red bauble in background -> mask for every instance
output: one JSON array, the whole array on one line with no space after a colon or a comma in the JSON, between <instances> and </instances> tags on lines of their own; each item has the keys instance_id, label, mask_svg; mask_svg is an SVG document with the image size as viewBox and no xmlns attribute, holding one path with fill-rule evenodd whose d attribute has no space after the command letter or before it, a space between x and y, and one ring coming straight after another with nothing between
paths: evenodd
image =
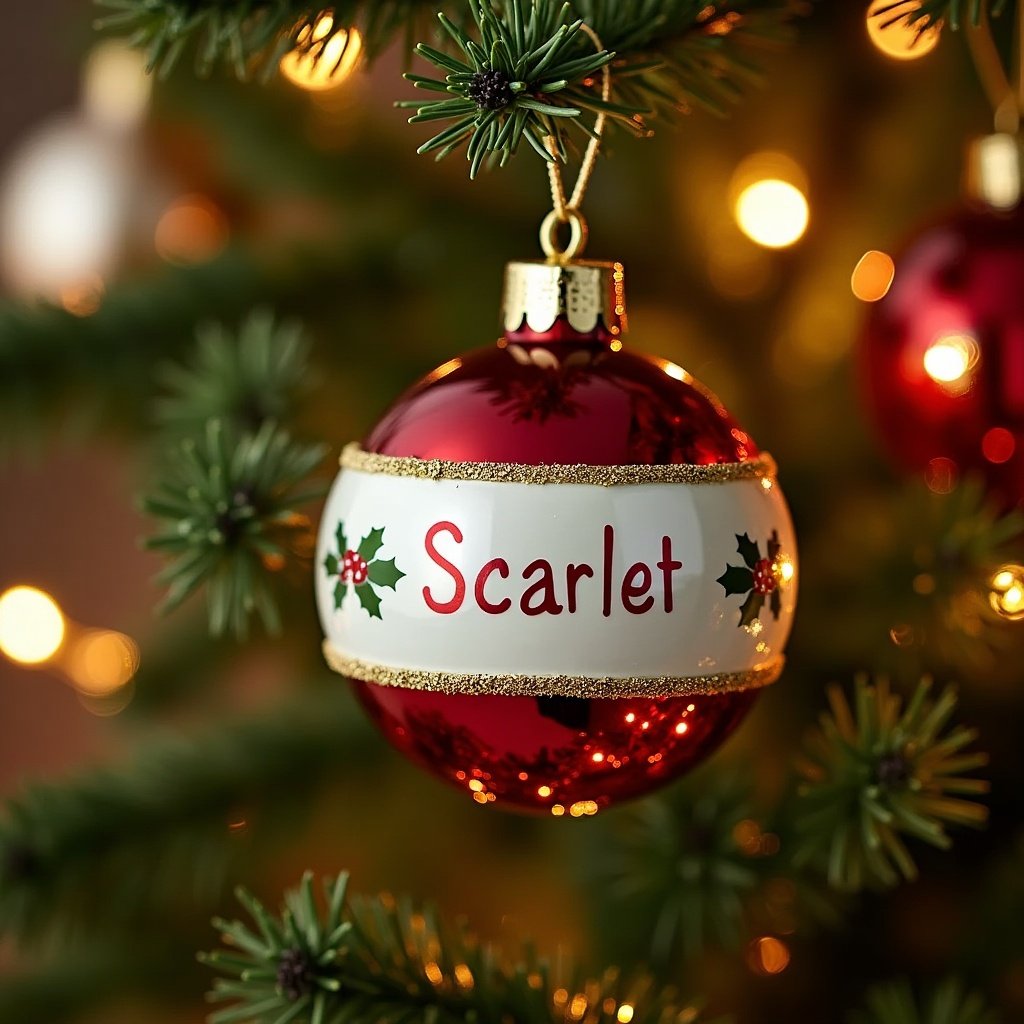
<instances>
[{"instance_id":1,"label":"red bauble in background","mask_svg":"<svg viewBox=\"0 0 1024 1024\"><path fill-rule=\"evenodd\" d=\"M955 476L977 472L1008 508L1024 500L1024 206L1003 212L981 205L959 210L918 233L896 259L896 276L888 294L874 305L865 332L862 354L867 401L888 448L902 466L927 473L942 488Z\"/></svg>"},{"instance_id":2,"label":"red bauble in background","mask_svg":"<svg viewBox=\"0 0 1024 1024\"><path fill-rule=\"evenodd\" d=\"M673 363L622 350L621 266L608 264L595 271L515 264L506 298L506 331L496 344L449 361L402 396L363 442L361 459L381 456L427 466L429 459L464 465L603 467L711 466L738 469L748 482L716 486L699 499L680 493L669 521L679 529L702 514L719 523L712 549L704 551L699 526L692 554L678 554L704 582L696 605L678 590L676 615L702 608L709 618L686 644L694 666L674 691L667 681L657 696L504 695L491 692L438 692L402 678L382 686L365 661L332 661L331 634L359 660L367 657L354 634L339 629L339 616L369 636L392 637L385 654L406 665L397 634L423 629L426 643L447 652L437 632L449 623L426 624L427 609L400 620L399 601L422 601L428 586L448 597L453 576L416 577L415 563L424 545L408 546L393 514L402 497L388 498L367 519L353 505L339 515L329 499L321 535L325 571L318 591L332 665L354 678L359 700L390 742L413 760L484 804L569 817L590 814L617 800L643 795L706 759L737 726L755 701L758 683L731 679L717 693L715 671L727 669L730 649L743 648L741 664L764 682L777 678L795 599L792 528L773 477L753 477L740 463L764 463L755 444L708 391ZM571 303L594 310L588 329L562 313L540 331L517 311L536 302L546 308ZM618 606L618 618L596 619L603 636L619 630L616 650L625 650L639 617ZM477 601L510 594L519 565L505 573L477 578ZM458 520L466 534L488 532L487 518L445 505L443 518ZM662 545L662 528L642 512L635 527L638 543ZM682 636L683 621L661 613L673 610L667 589L655 608L671 638ZM463 553L461 530L446 522L448 552ZM736 517L715 515L704 499L735 504ZM516 287L532 289L537 278L545 288L540 296L517 294ZM529 535L542 527L526 519L519 527ZM361 596L362 608L345 596L353 586ZM370 529L374 532L353 552L349 546ZM718 634L720 648L701 629ZM462 591L473 597L472 576ZM364 587L354 576L362 567Z\"/></svg>"}]
</instances>

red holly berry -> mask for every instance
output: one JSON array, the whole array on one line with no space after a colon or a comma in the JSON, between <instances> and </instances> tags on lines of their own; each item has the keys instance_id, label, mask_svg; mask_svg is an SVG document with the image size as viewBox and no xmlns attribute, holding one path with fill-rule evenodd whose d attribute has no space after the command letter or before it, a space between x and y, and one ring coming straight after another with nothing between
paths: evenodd
<instances>
[{"instance_id":1,"label":"red holly berry","mask_svg":"<svg viewBox=\"0 0 1024 1024\"><path fill-rule=\"evenodd\" d=\"M756 593L764 595L772 592L778 587L772 562L768 559L762 558L755 565L753 571L754 584L753 588Z\"/></svg>"},{"instance_id":2,"label":"red holly berry","mask_svg":"<svg viewBox=\"0 0 1024 1024\"><path fill-rule=\"evenodd\" d=\"M342 570L340 575L343 582L362 582L355 579L356 570L360 562L362 561L356 551L350 549L344 552ZM365 566L365 562L361 563Z\"/></svg>"},{"instance_id":3,"label":"red holly berry","mask_svg":"<svg viewBox=\"0 0 1024 1024\"><path fill-rule=\"evenodd\" d=\"M357 555L354 560L351 572L351 579L354 584L359 585L366 582L368 575L368 565L366 561Z\"/></svg>"}]
</instances>

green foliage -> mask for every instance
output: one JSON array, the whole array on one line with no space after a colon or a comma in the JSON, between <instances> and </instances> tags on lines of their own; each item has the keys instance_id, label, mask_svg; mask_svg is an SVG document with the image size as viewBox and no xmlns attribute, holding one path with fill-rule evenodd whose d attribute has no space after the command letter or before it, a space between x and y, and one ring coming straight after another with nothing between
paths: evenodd
<instances>
[{"instance_id":1,"label":"green foliage","mask_svg":"<svg viewBox=\"0 0 1024 1024\"><path fill-rule=\"evenodd\" d=\"M146 51L151 69L167 76L187 48L194 48L197 71L206 75L221 63L228 63L238 77L244 79L259 70L266 77L273 74L281 57L293 50L318 61L334 34L354 25L360 27L369 53L377 53L402 29L408 30L417 13L426 9L425 0L339 0L329 5L295 0L96 0L108 13L98 19L97 28L126 36L136 46ZM313 29L325 8L333 12L332 30L314 39Z\"/></svg>"},{"instance_id":2,"label":"green foliage","mask_svg":"<svg viewBox=\"0 0 1024 1024\"><path fill-rule=\"evenodd\" d=\"M175 449L157 492L143 500L144 510L165 522L164 529L146 541L148 547L161 551L172 559L158 579L169 587L163 608L171 611L202 586L207 588L210 632L218 636L230 626L238 637L246 636L250 617L256 611L270 632L279 631L280 619L271 589L271 576L283 569L301 540L308 549L312 525L298 509L324 493L323 481L307 482L307 478L324 458L325 445L298 443L268 420L255 432L239 436L218 420L210 420L198 439L187 438Z\"/></svg>"},{"instance_id":3,"label":"green foliage","mask_svg":"<svg viewBox=\"0 0 1024 1024\"><path fill-rule=\"evenodd\" d=\"M513 3L498 11L486 0L470 4L480 39L476 42L441 13L440 21L464 54L459 59L421 43L416 51L448 74L443 81L406 74L416 87L445 94L446 99L408 105L419 107L409 123L450 119L454 122L419 148L421 153L436 151L440 159L466 142L471 177L475 177L485 157L497 157L503 166L525 140L546 162L552 159L549 140L559 160L566 160L565 123L573 123L587 131L578 120L584 108L608 113L627 121L640 111L603 103L585 83L615 56L606 50L595 51L589 39L581 32L581 20L569 21L570 5L546 0L526 4Z\"/></svg>"},{"instance_id":4,"label":"green foliage","mask_svg":"<svg viewBox=\"0 0 1024 1024\"><path fill-rule=\"evenodd\" d=\"M683 787L673 800L645 800L607 819L608 836L594 846L591 890L599 893L608 919L628 929L628 922L638 922L637 932L622 936L624 948L644 943L643 958L660 967L699 953L709 944L736 946L743 935L744 905L760 878L757 851L748 842L759 829L754 821L749 788L731 773L707 772Z\"/></svg>"},{"instance_id":5,"label":"green foliage","mask_svg":"<svg viewBox=\"0 0 1024 1024\"><path fill-rule=\"evenodd\" d=\"M750 77L751 69L726 44L728 38L777 33L787 13L784 3L748 2L709 4L692 0L610 2L606 0L577 0L573 3L533 0L495 6L490 0L470 0L478 36L475 40L441 13L439 20L462 54L457 57L421 43L416 51L447 74L443 80L408 74L407 78L418 88L444 94L445 99L404 102L398 105L418 108L410 123L441 120L453 122L420 147L419 153L436 152L439 159L466 144L471 178L487 160L504 166L525 141L544 161L567 159L567 126L576 126L585 137L593 131L581 118L582 113L605 114L640 136L648 133L644 119L660 107L686 109L692 102L719 112L740 94L736 83ZM611 64L616 101L602 101L598 71ZM594 41L580 28L584 24L593 30L606 48L595 51Z\"/></svg>"},{"instance_id":6,"label":"green foliage","mask_svg":"<svg viewBox=\"0 0 1024 1024\"><path fill-rule=\"evenodd\" d=\"M58 935L66 941L86 934L95 939L107 930L169 920L218 897L227 878L251 849L255 831L266 831L269 822L292 824L325 782L365 755L369 741L347 694L334 687L294 698L269 713L214 726L190 738L158 733L128 762L85 773L70 781L34 785L7 804L0 826L0 934L26 941L45 935Z\"/></svg>"},{"instance_id":7,"label":"green foliage","mask_svg":"<svg viewBox=\"0 0 1024 1024\"><path fill-rule=\"evenodd\" d=\"M168 364L163 369L160 380L168 394L155 402L156 417L163 427L186 432L201 431L209 420L222 419L239 431L257 430L266 419L281 422L294 414L296 402L308 380L309 343L298 321L277 322L271 311L258 309L251 312L235 334L219 323L205 323L198 328L198 345L190 365Z\"/></svg>"},{"instance_id":8,"label":"green foliage","mask_svg":"<svg viewBox=\"0 0 1024 1024\"><path fill-rule=\"evenodd\" d=\"M976 739L976 731L959 725L947 730L957 702L951 687L933 701L928 681L922 681L906 706L884 680L872 685L862 679L856 682L853 710L839 687L829 689L830 712L822 714L819 727L810 734L801 768L806 779L797 823L801 845L796 861L823 867L832 887L854 890L867 886L891 886L916 876L916 867L902 837L910 836L946 850L951 844L946 825L982 826L988 810L971 798L989 791L987 782L965 776L988 762L985 754L964 751Z\"/></svg>"},{"instance_id":9,"label":"green foliage","mask_svg":"<svg viewBox=\"0 0 1024 1024\"><path fill-rule=\"evenodd\" d=\"M869 992L866 998L866 1008L849 1015L849 1024L996 1024L997 1016L986 1004L984 999L978 993L967 993L959 979L949 978L936 987L929 997L919 1000L908 983L898 982L877 986Z\"/></svg>"},{"instance_id":10,"label":"green foliage","mask_svg":"<svg viewBox=\"0 0 1024 1024\"><path fill-rule=\"evenodd\" d=\"M629 985L620 981L616 970L607 970L600 978L587 980L564 968L556 972L529 947L514 961L470 936L463 926L443 927L432 908L415 908L408 899L346 899L347 875L324 881L325 908L318 907L311 874L306 873L299 888L287 894L281 915L275 918L245 890L237 893L257 926L219 920L214 922L229 948L206 955L205 961L229 977L216 979L210 999L233 1004L209 1017L210 1024L230 1024L243 1021L255 1024L350 1024L372 1021L376 1024L421 1021L431 1024L504 1024L555 1024L569 1019L594 1024L613 1024L623 1003L630 1004L634 1024L698 1019L697 1007L677 1005L672 993L655 990L644 978Z\"/></svg>"}]
</instances>

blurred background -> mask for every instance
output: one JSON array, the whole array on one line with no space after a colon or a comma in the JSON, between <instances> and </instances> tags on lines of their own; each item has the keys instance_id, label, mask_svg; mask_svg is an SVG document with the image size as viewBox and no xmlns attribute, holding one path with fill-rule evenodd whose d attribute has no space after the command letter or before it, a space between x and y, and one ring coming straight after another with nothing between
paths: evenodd
<instances>
[{"instance_id":1,"label":"blurred background","mask_svg":"<svg viewBox=\"0 0 1024 1024\"><path fill-rule=\"evenodd\" d=\"M408 891L468 917L483 935L571 949L589 963L642 958L651 922L615 899L601 879L600 859L641 811L625 808L576 822L497 815L428 778L384 747L322 663L308 563L282 574L283 635L207 640L201 601L159 619L158 558L139 546L151 529L136 499L160 474L153 411L161 364L189 359L198 325L215 320L235 329L254 307L301 320L312 340L311 375L293 429L330 445L326 476L341 445L362 435L403 387L435 365L495 338L503 262L537 254L536 230L548 204L544 167L529 154L470 185L461 158L435 163L414 153L425 137L391 103L408 95L402 46L367 66L356 47L327 84L299 68L264 85L196 76L186 58L164 82L146 77L138 54L94 32L89 4L42 0L10 9L0 57L0 589L27 586L0 650L0 796L18 799L31 787L37 822L54 822L50 860L9 845L0 904L0 1020L27 1022L200 1022L207 977L193 953L215 941L208 917L231 910L231 886L244 881L271 900L304 869L352 869L358 890ZM1014 624L993 625L994 634L938 628L906 539L924 531L916 490L884 455L863 403L857 345L870 302L886 293L903 240L960 201L965 141L992 126L962 38L945 30L909 49L897 30L872 40L864 2L816 3L798 23L795 46L758 55L764 85L750 89L727 120L697 110L638 143L615 133L589 192L590 255L627 264L632 346L676 361L710 386L777 462L803 545L803 589L788 670L721 754L664 800L687 804L734 776L768 807L791 785L791 754L824 705L824 685L866 671L913 679L924 670L960 684L963 720L979 726L994 785L990 829L959 838L955 855L924 850L921 882L848 899L830 923L784 925L751 909L736 940L668 945L655 969L745 1022L839 1021L872 981L902 974L925 980L957 970L988 991L1008 1019L1024 1019L1023 888L1013 860L1018 826L1022 642ZM169 799L163 766L172 765L183 794ZM279 708L299 725L285 735Z\"/></svg>"}]
</instances>

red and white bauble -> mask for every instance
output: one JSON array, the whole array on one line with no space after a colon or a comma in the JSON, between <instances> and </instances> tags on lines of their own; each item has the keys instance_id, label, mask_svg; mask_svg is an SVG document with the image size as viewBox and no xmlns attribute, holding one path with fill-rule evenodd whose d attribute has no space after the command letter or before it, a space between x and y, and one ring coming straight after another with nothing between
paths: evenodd
<instances>
[{"instance_id":1,"label":"red and white bauble","mask_svg":"<svg viewBox=\"0 0 1024 1024\"><path fill-rule=\"evenodd\" d=\"M402 397L361 445L348 445L320 527L316 590L330 665L356 682L362 702L394 746L483 804L576 817L657 787L708 756L744 716L760 687L778 678L796 599L795 537L770 457L762 454L711 394L675 364L622 351L622 269L618 264L510 264L506 284L506 331L496 346L451 360Z\"/></svg>"}]
</instances>

